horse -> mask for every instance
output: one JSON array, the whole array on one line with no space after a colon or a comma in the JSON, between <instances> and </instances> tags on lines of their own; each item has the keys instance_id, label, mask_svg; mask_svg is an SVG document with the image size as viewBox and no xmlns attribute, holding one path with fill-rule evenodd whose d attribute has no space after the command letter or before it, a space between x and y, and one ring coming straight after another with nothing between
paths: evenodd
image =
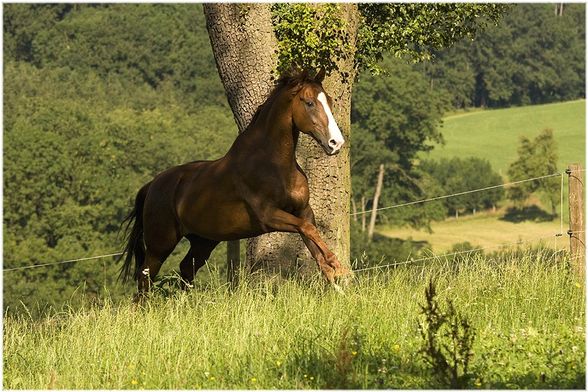
<instances>
[{"instance_id":1,"label":"horse","mask_svg":"<svg viewBox=\"0 0 588 392\"><path fill-rule=\"evenodd\" d=\"M221 242L252 237L275 231L298 233L313 257L324 277L339 290L336 279L350 274L324 242L317 229L314 214L309 202L309 190L307 177L296 161L295 151L300 132L309 135L317 141L329 156L339 152L345 141L331 111L332 100L322 87L325 71L321 70L311 77L307 71L287 74L280 77L266 100L257 110L247 128L239 134L225 156L213 161L195 161L170 168L158 174L138 191L132 211L126 218L127 243L120 260L125 258L119 275L126 281L132 275L138 283L138 295L148 292L162 265L181 239L185 237L190 243L190 249L180 264L180 276L186 284L191 285L195 274L206 262L214 248ZM130 272L133 256L135 260L134 272Z\"/></svg>"}]
</instances>

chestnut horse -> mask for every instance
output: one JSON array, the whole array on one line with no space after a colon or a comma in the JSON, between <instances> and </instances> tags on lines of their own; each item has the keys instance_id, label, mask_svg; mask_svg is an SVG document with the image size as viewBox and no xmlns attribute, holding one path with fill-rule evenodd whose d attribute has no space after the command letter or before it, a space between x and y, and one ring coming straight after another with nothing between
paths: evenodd
<instances>
[{"instance_id":1,"label":"chestnut horse","mask_svg":"<svg viewBox=\"0 0 588 392\"><path fill-rule=\"evenodd\" d=\"M139 294L148 290L163 263L183 236L190 241L190 249L180 264L181 277L186 283L191 283L197 270L204 265L210 254L220 241L243 239L275 231L299 233L326 279L337 287L335 278L349 273L321 238L317 229L313 212L309 204L309 190L306 176L296 161L295 151L300 132L311 135L329 155L336 154L344 144L344 139L330 109L331 101L321 85L325 71L320 71L316 76L310 78L307 72L282 77L265 102L259 107L250 124L236 139L224 157L214 161L197 161L174 167L162 172L140 189L136 197L134 208L126 219L127 231L134 220L125 251L126 256L120 273L125 280L130 276L133 255L135 259L134 277L138 282Z\"/></svg>"}]
</instances>

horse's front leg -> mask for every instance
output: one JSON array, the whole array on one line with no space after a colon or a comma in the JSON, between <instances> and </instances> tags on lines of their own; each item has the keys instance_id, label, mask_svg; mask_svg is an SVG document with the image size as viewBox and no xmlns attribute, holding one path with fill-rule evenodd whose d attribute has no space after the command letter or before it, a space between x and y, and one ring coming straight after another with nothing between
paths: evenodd
<instances>
[{"instance_id":1,"label":"horse's front leg","mask_svg":"<svg viewBox=\"0 0 588 392\"><path fill-rule=\"evenodd\" d=\"M300 218L285 211L277 209L267 213L264 220L264 224L273 231L292 232L296 232L300 234L307 247L316 261L320 269L330 283L335 283L335 278L350 273L347 269L342 267L336 256L322 239L314 223L314 215L309 206L300 214Z\"/></svg>"},{"instance_id":2,"label":"horse's front leg","mask_svg":"<svg viewBox=\"0 0 588 392\"><path fill-rule=\"evenodd\" d=\"M323 258L323 254L316 244L302 234L301 236L304 242L313 257L317 262L318 266L321 271L327 278L331 282L333 282L335 278L348 277L351 275L351 271L347 268L341 265L336 256L330 249L326 248L327 253ZM298 216L302 219L309 221L316 229L316 220L312 208L308 204ZM344 283L347 283L346 278Z\"/></svg>"}]
</instances>

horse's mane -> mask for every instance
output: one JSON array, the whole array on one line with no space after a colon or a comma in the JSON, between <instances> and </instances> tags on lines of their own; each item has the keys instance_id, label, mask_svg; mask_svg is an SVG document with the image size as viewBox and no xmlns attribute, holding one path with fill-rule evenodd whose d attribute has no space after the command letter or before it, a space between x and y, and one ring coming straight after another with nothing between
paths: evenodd
<instances>
[{"instance_id":1,"label":"horse's mane","mask_svg":"<svg viewBox=\"0 0 588 392\"><path fill-rule=\"evenodd\" d=\"M322 80L317 79L318 73L313 76L306 70L302 70L294 68L292 68L281 75L276 84L277 89L288 86L293 86L300 85L308 83L321 83Z\"/></svg>"},{"instance_id":2,"label":"horse's mane","mask_svg":"<svg viewBox=\"0 0 588 392\"><path fill-rule=\"evenodd\" d=\"M310 83L320 83L323 81L317 79L318 73L312 77L307 70L302 70L293 68L283 73L274 83L274 87L263 104L258 107L246 129L257 120L261 111L271 100L271 98L276 96L278 92L284 88L301 87L305 84Z\"/></svg>"}]
</instances>

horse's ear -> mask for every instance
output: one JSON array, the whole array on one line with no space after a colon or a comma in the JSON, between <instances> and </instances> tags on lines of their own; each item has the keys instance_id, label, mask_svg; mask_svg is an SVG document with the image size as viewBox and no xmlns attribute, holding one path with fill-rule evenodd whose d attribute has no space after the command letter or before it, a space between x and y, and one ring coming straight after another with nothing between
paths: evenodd
<instances>
[{"instance_id":1,"label":"horse's ear","mask_svg":"<svg viewBox=\"0 0 588 392\"><path fill-rule=\"evenodd\" d=\"M300 81L306 81L308 79L309 73L307 69L301 70L298 74Z\"/></svg>"},{"instance_id":2,"label":"horse's ear","mask_svg":"<svg viewBox=\"0 0 588 392\"><path fill-rule=\"evenodd\" d=\"M326 72L324 67L321 67L314 78L315 81L319 83L322 83L325 77L326 73Z\"/></svg>"}]
</instances>

